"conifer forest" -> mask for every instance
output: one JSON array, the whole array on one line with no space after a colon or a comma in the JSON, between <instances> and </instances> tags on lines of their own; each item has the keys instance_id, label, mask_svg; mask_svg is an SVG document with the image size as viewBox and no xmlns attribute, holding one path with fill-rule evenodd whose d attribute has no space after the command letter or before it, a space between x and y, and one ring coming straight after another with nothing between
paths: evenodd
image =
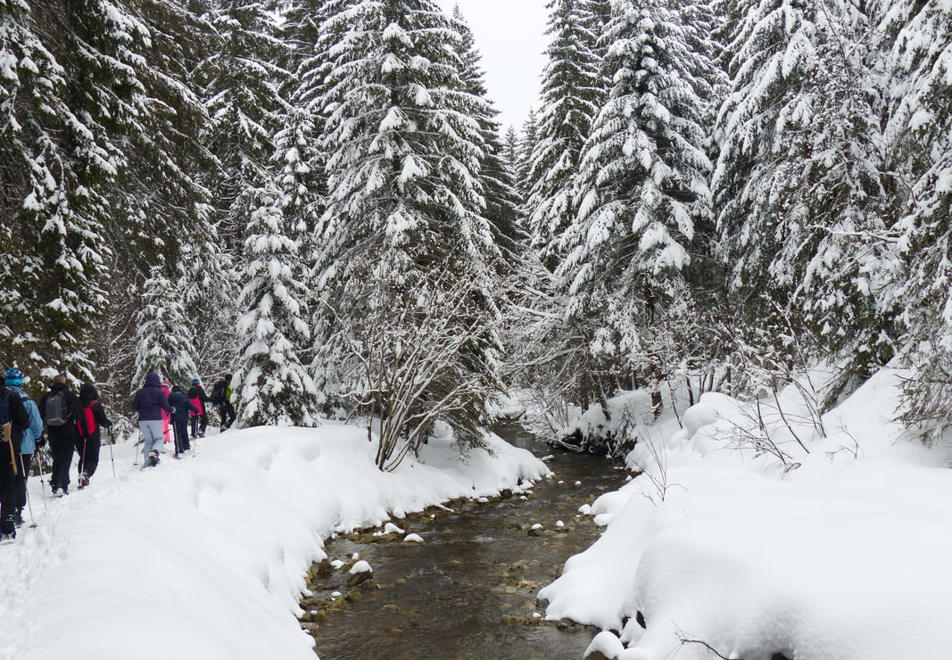
<instances>
[{"instance_id":1,"label":"conifer forest","mask_svg":"<svg viewBox=\"0 0 952 660\"><path fill-rule=\"evenodd\" d=\"M557 430L571 409L604 403L623 389L653 390L659 411L670 389L762 396L778 391L809 364L834 365L838 377L819 408L833 406L888 362L906 367L901 416L929 439L950 423L952 388L952 4L938 0L551 0L541 96L524 126L503 127L485 85L479 48L461 11L446 13L432 0L0 0L0 366L21 368L38 394L56 373L96 384L119 413L150 370L179 383L231 373L240 425L307 425L364 410L380 417L378 467L390 468L425 442L437 424L451 428L462 447L481 444L490 403L507 390L530 391Z\"/></svg>"}]
</instances>

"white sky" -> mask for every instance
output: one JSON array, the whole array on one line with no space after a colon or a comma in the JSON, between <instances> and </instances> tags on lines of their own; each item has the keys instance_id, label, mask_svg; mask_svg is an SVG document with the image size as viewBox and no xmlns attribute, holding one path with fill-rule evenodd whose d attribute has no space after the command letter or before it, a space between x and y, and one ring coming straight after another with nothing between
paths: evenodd
<instances>
[{"instance_id":1,"label":"white sky","mask_svg":"<svg viewBox=\"0 0 952 660\"><path fill-rule=\"evenodd\" d=\"M482 54L489 94L501 113L500 118L503 129L510 124L520 127L531 106L536 106L541 72L544 65L544 51L548 43L544 34L547 19L546 0L437 0L449 13L457 3L474 32L477 46Z\"/></svg>"}]
</instances>

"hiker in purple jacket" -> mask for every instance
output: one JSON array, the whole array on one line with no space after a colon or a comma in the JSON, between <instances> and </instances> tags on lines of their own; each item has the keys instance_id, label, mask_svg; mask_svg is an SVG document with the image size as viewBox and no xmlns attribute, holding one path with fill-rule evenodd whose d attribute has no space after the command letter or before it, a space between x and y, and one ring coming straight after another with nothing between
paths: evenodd
<instances>
[{"instance_id":1,"label":"hiker in purple jacket","mask_svg":"<svg viewBox=\"0 0 952 660\"><path fill-rule=\"evenodd\" d=\"M164 443L163 422L163 411L170 414L174 413L174 408L170 405L167 397L161 388L161 382L157 373L149 372L146 377L144 386L135 393L132 403L132 407L138 414L140 431L144 442L143 452L144 456L144 466L155 466L159 461L159 453Z\"/></svg>"}]
</instances>

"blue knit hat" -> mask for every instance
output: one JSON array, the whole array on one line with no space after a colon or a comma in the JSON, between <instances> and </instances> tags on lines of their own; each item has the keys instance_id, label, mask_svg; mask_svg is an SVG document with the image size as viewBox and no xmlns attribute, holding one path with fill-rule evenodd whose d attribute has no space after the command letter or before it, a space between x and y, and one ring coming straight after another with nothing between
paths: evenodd
<instances>
[{"instance_id":1,"label":"blue knit hat","mask_svg":"<svg viewBox=\"0 0 952 660\"><path fill-rule=\"evenodd\" d=\"M21 370L14 368L10 368L5 371L5 382L6 386L17 387L24 385L24 376Z\"/></svg>"},{"instance_id":2,"label":"blue knit hat","mask_svg":"<svg viewBox=\"0 0 952 660\"><path fill-rule=\"evenodd\" d=\"M198 378L193 378L191 382L192 385L199 385L200 383L200 379Z\"/></svg>"}]
</instances>

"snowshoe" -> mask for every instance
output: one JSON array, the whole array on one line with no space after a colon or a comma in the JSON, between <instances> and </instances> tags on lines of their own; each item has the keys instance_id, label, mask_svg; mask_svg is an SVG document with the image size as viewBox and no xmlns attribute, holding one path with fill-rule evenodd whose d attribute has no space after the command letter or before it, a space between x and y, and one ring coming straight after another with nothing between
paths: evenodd
<instances>
[{"instance_id":1,"label":"snowshoe","mask_svg":"<svg viewBox=\"0 0 952 660\"><path fill-rule=\"evenodd\" d=\"M84 474L78 477L78 489L82 489L89 485L89 477Z\"/></svg>"},{"instance_id":2,"label":"snowshoe","mask_svg":"<svg viewBox=\"0 0 952 660\"><path fill-rule=\"evenodd\" d=\"M15 532L6 533L0 534L0 545L4 545L11 544L15 541L16 537Z\"/></svg>"},{"instance_id":3,"label":"snowshoe","mask_svg":"<svg viewBox=\"0 0 952 660\"><path fill-rule=\"evenodd\" d=\"M159 457L158 452L152 451L148 456L147 461L148 465L152 467L156 466L159 462Z\"/></svg>"},{"instance_id":4,"label":"snowshoe","mask_svg":"<svg viewBox=\"0 0 952 660\"><path fill-rule=\"evenodd\" d=\"M61 498L67 495L67 491L64 489L58 488L54 488L53 491L53 496L56 498Z\"/></svg>"}]
</instances>

